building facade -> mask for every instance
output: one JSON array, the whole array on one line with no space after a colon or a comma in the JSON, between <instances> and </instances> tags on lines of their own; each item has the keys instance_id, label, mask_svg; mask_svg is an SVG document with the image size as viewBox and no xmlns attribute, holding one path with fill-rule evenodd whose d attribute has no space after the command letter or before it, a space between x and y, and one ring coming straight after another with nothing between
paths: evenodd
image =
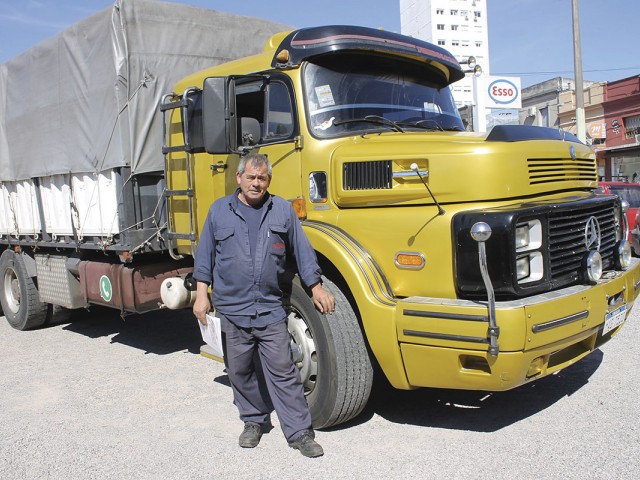
<instances>
[{"instance_id":1,"label":"building facade","mask_svg":"<svg viewBox=\"0 0 640 480\"><path fill-rule=\"evenodd\" d=\"M585 82L584 97L584 104L587 141L595 150L598 158L599 175L602 180L640 182L640 75L603 83ZM576 132L575 115L576 104L574 88L560 92L558 109L559 115L559 128L574 133Z\"/></svg>"},{"instance_id":2,"label":"building facade","mask_svg":"<svg viewBox=\"0 0 640 480\"><path fill-rule=\"evenodd\" d=\"M583 90L584 95L583 100L586 134L586 142L593 147L597 154L598 162L599 178L604 179L606 175L606 169L600 154L606 147L606 140L604 106L606 87L606 83L596 82L585 82ZM560 92L559 117L559 128L577 135L576 114L576 93L574 88Z\"/></svg>"},{"instance_id":3,"label":"building facade","mask_svg":"<svg viewBox=\"0 0 640 480\"><path fill-rule=\"evenodd\" d=\"M640 182L640 74L619 80L606 83L603 107L606 142L605 147L599 150L599 158L604 167L604 174L607 179Z\"/></svg>"},{"instance_id":4,"label":"building facade","mask_svg":"<svg viewBox=\"0 0 640 480\"><path fill-rule=\"evenodd\" d=\"M570 91L574 85L573 79L557 77L522 89L522 107L519 112L519 124L549 127L556 128L560 128L560 96L563 92Z\"/></svg>"},{"instance_id":5,"label":"building facade","mask_svg":"<svg viewBox=\"0 0 640 480\"><path fill-rule=\"evenodd\" d=\"M438 45L452 53L459 60L465 60L472 56L476 58L477 64L481 66L484 74L489 75L489 48L488 41L487 0L400 0L401 33L410 36ZM451 89L455 100L458 107L474 104L472 76L468 76L452 85Z\"/></svg>"}]
</instances>

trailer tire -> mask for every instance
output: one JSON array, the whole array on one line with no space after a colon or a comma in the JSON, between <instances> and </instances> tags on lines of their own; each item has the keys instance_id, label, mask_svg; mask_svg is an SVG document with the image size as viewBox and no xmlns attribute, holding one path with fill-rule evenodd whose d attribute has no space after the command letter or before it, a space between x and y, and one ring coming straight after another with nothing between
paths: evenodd
<instances>
[{"instance_id":1,"label":"trailer tire","mask_svg":"<svg viewBox=\"0 0 640 480\"><path fill-rule=\"evenodd\" d=\"M373 369L357 317L351 305L339 288L331 281L323 279L324 288L331 292L336 298L336 311L328 317L318 311L297 277L294 280L288 310L288 324L294 361L299 368L312 418L314 428L324 428L343 423L357 416L364 408L370 395L373 379Z\"/></svg>"},{"instance_id":2,"label":"trailer tire","mask_svg":"<svg viewBox=\"0 0 640 480\"><path fill-rule=\"evenodd\" d=\"M49 304L40 302L38 293L35 283L28 274L22 257L10 250L5 250L0 257L0 301L5 317L10 325L17 330L27 330L42 326L46 321L49 308Z\"/></svg>"}]
</instances>

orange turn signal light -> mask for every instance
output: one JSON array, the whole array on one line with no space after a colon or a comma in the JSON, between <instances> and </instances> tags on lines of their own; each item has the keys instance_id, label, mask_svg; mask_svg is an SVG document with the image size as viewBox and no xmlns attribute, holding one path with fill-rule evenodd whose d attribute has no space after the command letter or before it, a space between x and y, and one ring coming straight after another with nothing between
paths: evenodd
<instances>
[{"instance_id":1,"label":"orange turn signal light","mask_svg":"<svg viewBox=\"0 0 640 480\"><path fill-rule=\"evenodd\" d=\"M420 269L424 267L425 263L425 259L424 255L418 252L398 252L395 256L395 265L401 268Z\"/></svg>"},{"instance_id":2,"label":"orange turn signal light","mask_svg":"<svg viewBox=\"0 0 640 480\"><path fill-rule=\"evenodd\" d=\"M285 49L283 49L278 53L276 59L277 57L278 62L283 63L285 63L289 61L289 56L290 58L289 51Z\"/></svg>"},{"instance_id":3,"label":"orange turn signal light","mask_svg":"<svg viewBox=\"0 0 640 480\"><path fill-rule=\"evenodd\" d=\"M300 220L306 220L307 214L306 202L304 198L299 198L290 201L295 212L297 216Z\"/></svg>"}]
</instances>

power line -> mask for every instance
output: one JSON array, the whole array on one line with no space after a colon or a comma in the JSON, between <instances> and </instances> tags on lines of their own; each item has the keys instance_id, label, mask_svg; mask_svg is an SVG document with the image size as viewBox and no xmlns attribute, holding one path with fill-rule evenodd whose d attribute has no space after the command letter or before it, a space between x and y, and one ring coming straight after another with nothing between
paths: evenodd
<instances>
[{"instance_id":1,"label":"power line","mask_svg":"<svg viewBox=\"0 0 640 480\"><path fill-rule=\"evenodd\" d=\"M560 71L548 71L526 72L522 72L492 73L492 75L515 76L525 76L544 75L567 74L572 74L574 70L564 70ZM584 72L590 73L611 72L615 71L636 70L640 70L640 66L635 66L631 67L615 68L600 69L596 69L584 70Z\"/></svg>"}]
</instances>

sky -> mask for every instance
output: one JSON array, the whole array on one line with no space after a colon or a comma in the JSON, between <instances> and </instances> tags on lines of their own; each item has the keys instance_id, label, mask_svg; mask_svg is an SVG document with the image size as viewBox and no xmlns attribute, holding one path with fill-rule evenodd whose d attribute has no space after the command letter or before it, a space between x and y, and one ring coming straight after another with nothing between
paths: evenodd
<instances>
[{"instance_id":1,"label":"sky","mask_svg":"<svg viewBox=\"0 0 640 480\"><path fill-rule=\"evenodd\" d=\"M490 69L491 75L520 76L523 88L559 76L574 78L572 15L571 0L486 0L488 7ZM636 58L637 32L636 22L640 17L640 0L579 0L581 48L584 80L599 81L612 81L640 74L640 58ZM359 25L400 32L399 0L325 0L321 2L307 2L302 0L172 0L176 2L275 21L297 27L304 27L328 24L344 24ZM0 63L3 63L41 41L58 33L70 25L98 11L113 6L113 0L0 0Z\"/></svg>"}]
</instances>

